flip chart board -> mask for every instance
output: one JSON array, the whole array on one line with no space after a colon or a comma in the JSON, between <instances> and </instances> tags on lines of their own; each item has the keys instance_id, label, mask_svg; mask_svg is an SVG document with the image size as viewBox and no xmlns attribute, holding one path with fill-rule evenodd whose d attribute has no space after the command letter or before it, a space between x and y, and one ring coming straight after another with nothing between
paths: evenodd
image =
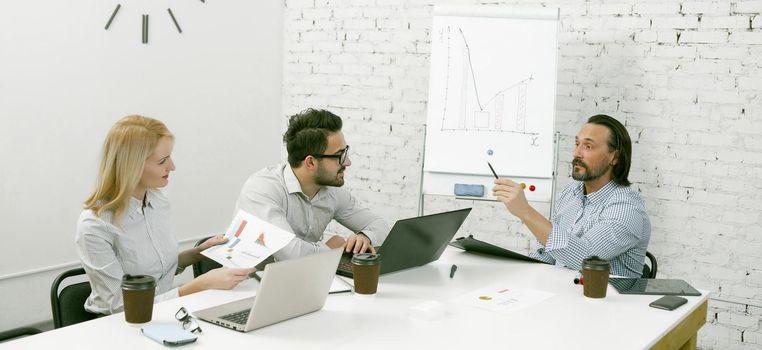
<instances>
[{"instance_id":1,"label":"flip chart board","mask_svg":"<svg viewBox=\"0 0 762 350\"><path fill-rule=\"evenodd\" d=\"M498 175L527 184L527 199L547 202L551 198L554 161L554 123L557 59L558 8L520 9L490 6L475 7L436 7L434 11L431 44L431 60L423 184L423 194L454 195L480 197L477 191L456 192L456 185L484 185L483 197L489 200L494 177L486 164L491 163Z\"/></svg>"}]
</instances>

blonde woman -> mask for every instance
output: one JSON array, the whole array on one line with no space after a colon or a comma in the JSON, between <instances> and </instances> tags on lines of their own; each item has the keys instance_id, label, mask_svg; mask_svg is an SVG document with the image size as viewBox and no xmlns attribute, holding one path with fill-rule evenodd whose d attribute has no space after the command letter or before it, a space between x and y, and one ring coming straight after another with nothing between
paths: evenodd
<instances>
[{"instance_id":1,"label":"blonde woman","mask_svg":"<svg viewBox=\"0 0 762 350\"><path fill-rule=\"evenodd\" d=\"M177 288L173 288L173 276L186 267L204 258L199 251L225 242L225 238L217 236L198 247L180 252L171 224L169 202L158 189L168 185L170 173L176 169L171 156L174 140L173 136L162 122L151 118L133 115L121 119L111 129L106 138L95 190L86 201L78 221L76 239L77 251L92 286L92 292L85 304L86 311L101 314L109 314L122 311L123 301L120 285L123 274L141 274L153 276L157 281L155 302L208 289L232 289L256 269L215 269Z\"/></svg>"}]
</instances>

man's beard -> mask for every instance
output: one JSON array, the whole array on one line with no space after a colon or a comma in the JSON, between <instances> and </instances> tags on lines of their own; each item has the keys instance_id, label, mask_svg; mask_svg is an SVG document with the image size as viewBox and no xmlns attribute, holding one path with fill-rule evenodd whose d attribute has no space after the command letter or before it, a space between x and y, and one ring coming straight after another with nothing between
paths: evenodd
<instances>
[{"instance_id":1,"label":"man's beard","mask_svg":"<svg viewBox=\"0 0 762 350\"><path fill-rule=\"evenodd\" d=\"M337 175L342 172L347 168L345 166L341 166L341 168L335 173L331 173L326 171L323 167L321 163L318 167L315 180L315 183L320 186L326 186L339 187L343 186L344 182L344 178Z\"/></svg>"},{"instance_id":2,"label":"man's beard","mask_svg":"<svg viewBox=\"0 0 762 350\"><path fill-rule=\"evenodd\" d=\"M574 158L572 162L572 179L579 181L590 181L595 180L599 178L605 174L612 166L607 163L601 167L597 169L591 169L591 167L584 163L578 158ZM585 169L584 174L578 173L574 166L579 166Z\"/></svg>"}]
</instances>

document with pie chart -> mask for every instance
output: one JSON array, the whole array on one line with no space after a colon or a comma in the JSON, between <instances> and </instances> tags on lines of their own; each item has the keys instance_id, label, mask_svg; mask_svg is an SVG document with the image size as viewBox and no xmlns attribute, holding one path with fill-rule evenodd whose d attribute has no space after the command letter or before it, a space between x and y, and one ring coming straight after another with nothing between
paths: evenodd
<instances>
[{"instance_id":1,"label":"document with pie chart","mask_svg":"<svg viewBox=\"0 0 762 350\"><path fill-rule=\"evenodd\" d=\"M286 245L294 238L294 234L282 229L256 217L242 210L239 210L225 234L228 242L206 249L200 253L204 255L226 267L235 268L249 268L255 266Z\"/></svg>"},{"instance_id":2,"label":"document with pie chart","mask_svg":"<svg viewBox=\"0 0 762 350\"><path fill-rule=\"evenodd\" d=\"M509 313L535 305L555 295L555 294L539 290L516 288L508 284L494 284L468 293L455 298L454 302L491 311L503 313Z\"/></svg>"}]
</instances>

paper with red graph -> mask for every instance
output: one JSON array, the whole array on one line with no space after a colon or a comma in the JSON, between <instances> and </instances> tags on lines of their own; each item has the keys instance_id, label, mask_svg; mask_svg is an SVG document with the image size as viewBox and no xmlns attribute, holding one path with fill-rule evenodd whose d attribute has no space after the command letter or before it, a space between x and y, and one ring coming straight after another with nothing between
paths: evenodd
<instances>
[{"instance_id":1,"label":"paper with red graph","mask_svg":"<svg viewBox=\"0 0 762 350\"><path fill-rule=\"evenodd\" d=\"M294 234L282 229L256 217L240 209L224 235L228 239L226 243L209 248L200 253L204 255L226 267L237 268L249 268L255 266L286 245L294 238Z\"/></svg>"}]
</instances>

